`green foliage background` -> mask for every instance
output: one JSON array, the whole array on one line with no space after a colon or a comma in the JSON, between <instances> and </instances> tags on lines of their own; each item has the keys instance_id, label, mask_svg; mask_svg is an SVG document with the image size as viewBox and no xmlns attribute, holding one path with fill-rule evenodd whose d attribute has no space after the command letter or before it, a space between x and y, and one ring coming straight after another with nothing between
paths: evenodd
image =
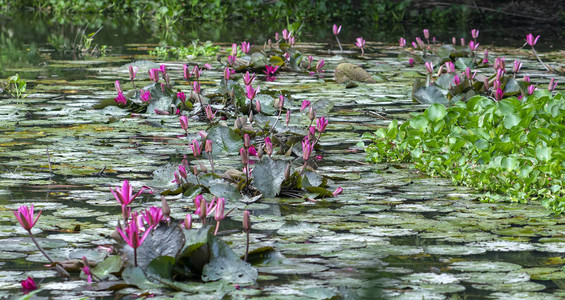
<instances>
[{"instance_id":1,"label":"green foliage background","mask_svg":"<svg viewBox=\"0 0 565 300\"><path fill-rule=\"evenodd\" d=\"M527 202L531 200L541 200L544 205L558 214L565 212L565 195L563 170L565 165L565 97L560 93L552 96L548 90L537 90L523 102L513 97L498 102L483 96L476 96L465 102L460 101L447 108L440 104L434 103L423 112L400 124L395 120L386 128L382 128L373 134L365 133L364 138L373 141L366 148L368 160L374 162L413 162L415 166L426 174L451 178L454 182L474 187L487 192L483 200L507 200L517 202Z\"/></svg>"}]
</instances>

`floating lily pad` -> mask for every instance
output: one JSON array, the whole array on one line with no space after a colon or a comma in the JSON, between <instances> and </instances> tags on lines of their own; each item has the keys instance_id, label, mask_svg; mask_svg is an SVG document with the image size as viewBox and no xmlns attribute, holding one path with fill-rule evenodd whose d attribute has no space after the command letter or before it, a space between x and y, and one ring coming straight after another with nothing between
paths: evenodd
<instances>
[{"instance_id":1,"label":"floating lily pad","mask_svg":"<svg viewBox=\"0 0 565 300\"><path fill-rule=\"evenodd\" d=\"M451 269L465 272L508 272L517 270L522 269L522 266L515 264L506 262L486 261L459 261L451 264L450 267Z\"/></svg>"}]
</instances>

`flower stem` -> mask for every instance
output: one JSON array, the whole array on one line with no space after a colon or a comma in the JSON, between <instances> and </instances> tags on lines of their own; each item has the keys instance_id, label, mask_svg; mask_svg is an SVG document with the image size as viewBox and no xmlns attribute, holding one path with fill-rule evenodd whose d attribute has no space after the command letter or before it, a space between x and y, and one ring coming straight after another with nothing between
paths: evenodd
<instances>
[{"instance_id":1,"label":"flower stem","mask_svg":"<svg viewBox=\"0 0 565 300\"><path fill-rule=\"evenodd\" d=\"M245 252L244 261L246 261L247 262L249 250L250 238L250 231L248 230L246 230L246 248Z\"/></svg>"},{"instance_id":2,"label":"flower stem","mask_svg":"<svg viewBox=\"0 0 565 300\"><path fill-rule=\"evenodd\" d=\"M335 35L337 41L341 52L343 52L342 46L339 40L337 35Z\"/></svg>"},{"instance_id":3,"label":"flower stem","mask_svg":"<svg viewBox=\"0 0 565 300\"><path fill-rule=\"evenodd\" d=\"M137 248L133 248L134 254L134 267L137 267L138 266L137 261Z\"/></svg>"},{"instance_id":4,"label":"flower stem","mask_svg":"<svg viewBox=\"0 0 565 300\"><path fill-rule=\"evenodd\" d=\"M39 244L31 232L32 231L28 231L29 234L32 240L38 249L48 260L51 264L54 264L55 268L62 278L70 278L70 276L68 272L60 265L53 260L45 251Z\"/></svg>"},{"instance_id":5,"label":"flower stem","mask_svg":"<svg viewBox=\"0 0 565 300\"><path fill-rule=\"evenodd\" d=\"M538 60L543 66L547 71L553 71L552 68L551 68L543 62L537 53L537 51L533 48L535 47L532 47L532 51Z\"/></svg>"},{"instance_id":6,"label":"flower stem","mask_svg":"<svg viewBox=\"0 0 565 300\"><path fill-rule=\"evenodd\" d=\"M218 232L220 223L220 221L217 221L216 227L214 232L214 236L216 236Z\"/></svg>"}]
</instances>

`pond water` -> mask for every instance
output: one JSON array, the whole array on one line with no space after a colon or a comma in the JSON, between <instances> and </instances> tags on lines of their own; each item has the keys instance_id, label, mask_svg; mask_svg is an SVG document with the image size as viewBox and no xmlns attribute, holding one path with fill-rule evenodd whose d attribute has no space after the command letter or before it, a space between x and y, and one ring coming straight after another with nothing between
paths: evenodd
<instances>
[{"instance_id":1,"label":"pond water","mask_svg":"<svg viewBox=\"0 0 565 300\"><path fill-rule=\"evenodd\" d=\"M228 292L235 298L280 299L380 298L401 299L491 298L496 299L560 299L565 297L565 274L563 270L565 247L565 218L552 216L539 204L479 203L479 191L454 185L448 180L423 176L406 164L366 164L362 149L356 145L362 133L387 125L393 119L405 120L410 113L425 108L412 102L410 95L414 78L424 76L423 67L409 68L397 58L400 49L395 45L367 39L366 56L360 57L357 51L330 54L327 42L299 42L297 49L326 61L326 76L320 80L303 73L282 71L274 82L260 81L261 90L287 90L291 92L291 107L296 115L303 100L329 100L332 108L325 114L330 120L327 133L322 137L318 172L330 178L330 191L340 186L345 190L337 197L311 201L301 198L282 197L262 199L253 203L228 202L225 207L252 210L251 250L270 245L284 257L279 264L258 266L259 279L256 285ZM2 98L0 104L0 297L20 294L20 281L31 275L41 282L42 294L54 298L84 297L113 298L115 293L143 295L143 291L128 288L113 292L91 287L75 273L70 281L59 281L56 272L44 268L46 262L17 223L12 213L19 205L33 203L44 211L34 231L40 242L56 260L102 256L97 247L113 245L110 235L121 212L109 189L128 178L136 190L144 184L153 187L157 193L144 195L133 203L133 210L160 204L158 192L170 187L171 171L189 151L176 115L134 114L116 107L94 108L101 100L115 98L113 83L117 79L129 90L127 64L139 60L149 60L148 65L166 64L177 89L189 90L182 80L182 61L157 61L146 52L157 44L130 38L126 32L105 57L73 60L68 57L42 56L2 69L4 76L18 73L27 81L30 95L24 99ZM486 46L491 54L524 61L523 71L538 85L546 86L550 76L542 70L532 55L515 44L504 47ZM333 71L340 62L352 62L383 79L377 83L348 88L333 81ZM192 297L217 299L226 289L204 284L192 293L150 290L157 297ZM213 59L199 58L190 63L211 63L213 68L203 74L203 94L214 92L222 76L222 67ZM193 207L191 197L168 196L173 218L181 219ZM239 231L222 236L239 255L245 251L244 234ZM221 229L239 229L242 213L233 213ZM224 155L217 158L218 169L234 167L234 158ZM564 64L563 52L543 53L553 63ZM191 120L191 134L206 128L207 123ZM53 51L39 43L40 55ZM345 49L354 49L353 45L345 43Z\"/></svg>"}]
</instances>

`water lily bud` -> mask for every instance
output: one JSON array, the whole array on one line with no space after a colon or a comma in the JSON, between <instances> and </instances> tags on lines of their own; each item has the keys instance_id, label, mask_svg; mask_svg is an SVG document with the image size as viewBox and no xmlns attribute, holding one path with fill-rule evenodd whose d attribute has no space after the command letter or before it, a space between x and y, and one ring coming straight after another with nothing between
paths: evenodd
<instances>
[{"instance_id":1,"label":"water lily bud","mask_svg":"<svg viewBox=\"0 0 565 300\"><path fill-rule=\"evenodd\" d=\"M262 112L261 111L261 105L260 101L256 100L255 101L255 108L258 113Z\"/></svg>"},{"instance_id":2,"label":"water lily bud","mask_svg":"<svg viewBox=\"0 0 565 300\"><path fill-rule=\"evenodd\" d=\"M309 109L309 117L312 122L315 119L316 115L315 111L312 106Z\"/></svg>"},{"instance_id":3,"label":"water lily bud","mask_svg":"<svg viewBox=\"0 0 565 300\"><path fill-rule=\"evenodd\" d=\"M556 78L551 78L549 83L548 85L548 89L550 92L554 90L556 87L558 83L555 79Z\"/></svg>"},{"instance_id":4,"label":"water lily bud","mask_svg":"<svg viewBox=\"0 0 565 300\"><path fill-rule=\"evenodd\" d=\"M485 78L484 81L485 90L488 91L489 89L489 83L488 78Z\"/></svg>"},{"instance_id":5,"label":"water lily bud","mask_svg":"<svg viewBox=\"0 0 565 300\"><path fill-rule=\"evenodd\" d=\"M290 121L291 111L289 110L287 110L286 115L286 123L287 127Z\"/></svg>"},{"instance_id":6,"label":"water lily bud","mask_svg":"<svg viewBox=\"0 0 565 300\"><path fill-rule=\"evenodd\" d=\"M266 137L265 140L265 147L266 151L269 156L269 158L272 154L273 150L273 146L270 138L268 137Z\"/></svg>"},{"instance_id":7,"label":"water lily bud","mask_svg":"<svg viewBox=\"0 0 565 300\"><path fill-rule=\"evenodd\" d=\"M201 130L198 132L198 133L200 137L204 140L207 138L207 133L205 131Z\"/></svg>"},{"instance_id":8,"label":"water lily bud","mask_svg":"<svg viewBox=\"0 0 565 300\"><path fill-rule=\"evenodd\" d=\"M247 151L243 148L240 149L240 154L242 162L242 163L244 166L248 164L249 160Z\"/></svg>"},{"instance_id":9,"label":"water lily bud","mask_svg":"<svg viewBox=\"0 0 565 300\"><path fill-rule=\"evenodd\" d=\"M428 39L429 39L429 30L427 29L423 29L423 33L425 38Z\"/></svg>"},{"instance_id":10,"label":"water lily bud","mask_svg":"<svg viewBox=\"0 0 565 300\"><path fill-rule=\"evenodd\" d=\"M249 114L249 122L252 123L253 121L253 111L250 111Z\"/></svg>"},{"instance_id":11,"label":"water lily bud","mask_svg":"<svg viewBox=\"0 0 565 300\"><path fill-rule=\"evenodd\" d=\"M201 163L203 162L199 162L200 170L201 172L206 173L207 173L207 168Z\"/></svg>"},{"instance_id":12,"label":"water lily bud","mask_svg":"<svg viewBox=\"0 0 565 300\"><path fill-rule=\"evenodd\" d=\"M205 145L205 152L210 153L212 153L213 149L213 141L211 140L206 140Z\"/></svg>"},{"instance_id":13,"label":"water lily bud","mask_svg":"<svg viewBox=\"0 0 565 300\"><path fill-rule=\"evenodd\" d=\"M170 215L170 208L165 197L163 196L161 196L162 207L162 211L163 215L168 216Z\"/></svg>"},{"instance_id":14,"label":"water lily bud","mask_svg":"<svg viewBox=\"0 0 565 300\"><path fill-rule=\"evenodd\" d=\"M242 124L242 122L240 118L237 118L235 121L235 125L234 123L235 128L240 129L242 128L244 124Z\"/></svg>"},{"instance_id":15,"label":"water lily bud","mask_svg":"<svg viewBox=\"0 0 565 300\"><path fill-rule=\"evenodd\" d=\"M250 216L250 212L247 210L245 210L243 216L243 223L242 221L243 229L247 232L249 232L251 228Z\"/></svg>"},{"instance_id":16,"label":"water lily bud","mask_svg":"<svg viewBox=\"0 0 565 300\"><path fill-rule=\"evenodd\" d=\"M279 97L279 100L278 105L279 109L282 109L284 105L284 95L281 94Z\"/></svg>"},{"instance_id":17,"label":"water lily bud","mask_svg":"<svg viewBox=\"0 0 565 300\"><path fill-rule=\"evenodd\" d=\"M249 148L251 144L250 143L250 138L248 134L244 134L244 146L245 148Z\"/></svg>"},{"instance_id":18,"label":"water lily bud","mask_svg":"<svg viewBox=\"0 0 565 300\"><path fill-rule=\"evenodd\" d=\"M163 76L166 83L167 81L167 84L170 80L169 74L167 73L166 72Z\"/></svg>"},{"instance_id":19,"label":"water lily bud","mask_svg":"<svg viewBox=\"0 0 565 300\"><path fill-rule=\"evenodd\" d=\"M308 140L313 141L315 140L315 128L312 126L309 127Z\"/></svg>"},{"instance_id":20,"label":"water lily bud","mask_svg":"<svg viewBox=\"0 0 565 300\"><path fill-rule=\"evenodd\" d=\"M137 71L137 67L135 70L134 68L131 64L129 67L129 75L131 80L132 80L135 78Z\"/></svg>"},{"instance_id":21,"label":"water lily bud","mask_svg":"<svg viewBox=\"0 0 565 300\"><path fill-rule=\"evenodd\" d=\"M192 227L192 218L191 214L187 214L184 220L183 225L185 229L190 230Z\"/></svg>"},{"instance_id":22,"label":"water lily bud","mask_svg":"<svg viewBox=\"0 0 565 300\"><path fill-rule=\"evenodd\" d=\"M206 221L204 221L206 217L208 212L207 211L207 203L204 197L200 203L199 218L204 222Z\"/></svg>"},{"instance_id":23,"label":"water lily bud","mask_svg":"<svg viewBox=\"0 0 565 300\"><path fill-rule=\"evenodd\" d=\"M339 187L332 193L334 197L342 193L343 189L340 187Z\"/></svg>"},{"instance_id":24,"label":"water lily bud","mask_svg":"<svg viewBox=\"0 0 565 300\"><path fill-rule=\"evenodd\" d=\"M188 127L188 117L185 115L184 115L180 117L180 124L182 129L186 131L187 131Z\"/></svg>"},{"instance_id":25,"label":"water lily bud","mask_svg":"<svg viewBox=\"0 0 565 300\"><path fill-rule=\"evenodd\" d=\"M529 86L528 87L528 93L529 95L533 94L536 89L536 88L533 84Z\"/></svg>"},{"instance_id":26,"label":"water lily bud","mask_svg":"<svg viewBox=\"0 0 565 300\"><path fill-rule=\"evenodd\" d=\"M289 175L290 177L291 171L291 165L289 164L288 163L285 169L284 175L285 179L288 179Z\"/></svg>"},{"instance_id":27,"label":"water lily bud","mask_svg":"<svg viewBox=\"0 0 565 300\"><path fill-rule=\"evenodd\" d=\"M262 147L258 147L260 148L257 150L257 156L260 160L262 157L264 152Z\"/></svg>"},{"instance_id":28,"label":"water lily bud","mask_svg":"<svg viewBox=\"0 0 565 300\"><path fill-rule=\"evenodd\" d=\"M195 166L193 166L193 173L196 177L199 173L198 168Z\"/></svg>"},{"instance_id":29,"label":"water lily bud","mask_svg":"<svg viewBox=\"0 0 565 300\"><path fill-rule=\"evenodd\" d=\"M216 221L220 221L224 219L225 217L224 212L225 202L225 198L221 197L217 199L217 203L214 217Z\"/></svg>"},{"instance_id":30,"label":"water lily bud","mask_svg":"<svg viewBox=\"0 0 565 300\"><path fill-rule=\"evenodd\" d=\"M176 172L174 172L175 183L176 181L177 185L180 185L181 183L181 178L180 178L178 173Z\"/></svg>"}]
</instances>

